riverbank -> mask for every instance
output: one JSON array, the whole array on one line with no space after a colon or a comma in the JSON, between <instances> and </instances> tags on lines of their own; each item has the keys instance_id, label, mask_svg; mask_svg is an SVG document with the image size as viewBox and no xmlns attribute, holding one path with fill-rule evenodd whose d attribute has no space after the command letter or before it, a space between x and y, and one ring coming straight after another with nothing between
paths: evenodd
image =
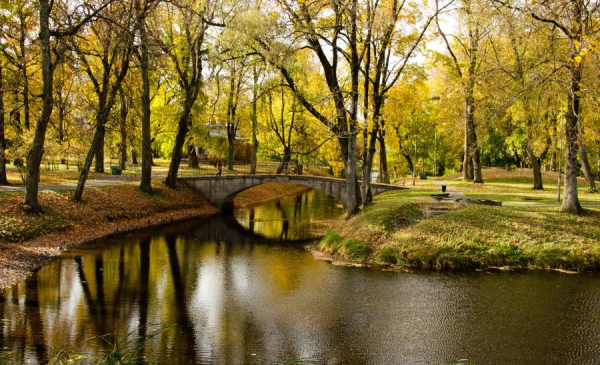
<instances>
[{"instance_id":1,"label":"riverbank","mask_svg":"<svg viewBox=\"0 0 600 365\"><path fill-rule=\"evenodd\" d=\"M440 190L430 188L389 192L376 197L373 205L349 220L335 224L317 245L315 249L327 255L327 259L365 264L378 264L393 268L470 269L553 269L571 271L595 271L600 269L600 210L590 208L585 215L577 217L558 212L557 208L540 205L514 206L492 206L450 203L444 207L439 207L429 195Z\"/></svg>"},{"instance_id":2,"label":"riverbank","mask_svg":"<svg viewBox=\"0 0 600 365\"><path fill-rule=\"evenodd\" d=\"M137 184L123 184L116 186L93 188L87 189L82 204L72 200L72 192L68 191L55 192L47 191L40 193L40 202L44 210L44 214L33 214L25 212L21 195L3 194L0 200L0 289L23 279L33 270L43 265L66 249L106 237L204 216L216 213L217 209L209 204L205 199L188 189L182 187L176 190L169 189L162 183L154 182L155 193L151 194L144 193L137 188Z\"/></svg>"},{"instance_id":3,"label":"riverbank","mask_svg":"<svg viewBox=\"0 0 600 365\"><path fill-rule=\"evenodd\" d=\"M86 190L83 203L77 203L71 199L72 191L44 191L40 193L40 202L44 210L44 214L30 214L23 207L21 194L5 193L1 195L0 204L0 288L11 285L23 279L32 271L42 266L66 249L108 237L186 220L207 216L219 212L208 201L196 193L184 187L174 190L167 188L162 182L154 182L155 194L145 194L137 188L137 183L91 188ZM234 206L244 206L261 203L306 190L307 187L281 183L270 183L248 189L237 196L234 202Z\"/></svg>"}]
</instances>

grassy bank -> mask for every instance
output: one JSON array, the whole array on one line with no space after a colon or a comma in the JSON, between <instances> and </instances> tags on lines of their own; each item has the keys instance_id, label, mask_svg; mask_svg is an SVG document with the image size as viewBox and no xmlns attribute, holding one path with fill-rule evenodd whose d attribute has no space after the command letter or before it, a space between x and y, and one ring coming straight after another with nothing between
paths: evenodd
<instances>
[{"instance_id":1,"label":"grassy bank","mask_svg":"<svg viewBox=\"0 0 600 365\"><path fill-rule=\"evenodd\" d=\"M580 271L600 269L600 210L595 206L588 207L587 214L578 217L558 212L558 205L547 204L553 192L547 191L539 192L519 186L503 175L496 182L491 177L485 185L460 184L460 191L467 196L493 198L502 196L505 207L448 203L442 207L428 195L440 189L425 186L419 189L390 192L376 197L374 205L368 208L361 214L332 228L317 246L318 250L348 261L374 263L396 267L451 268L469 268L482 269L496 267L527 268L545 268ZM598 194L582 194L583 201L595 203L599 200ZM525 196L539 197L539 201L522 204ZM438 210L445 214L431 216L431 211ZM518 178L518 184L529 183ZM488 187L494 194L485 194Z\"/></svg>"},{"instance_id":2,"label":"grassy bank","mask_svg":"<svg viewBox=\"0 0 600 365\"><path fill-rule=\"evenodd\" d=\"M40 193L40 202L44 210L44 214L30 214L23 209L21 194L0 194L0 287L5 287L23 278L32 270L44 264L52 257L69 247L113 235L214 213L216 209L203 198L190 190L183 188L176 190L169 189L161 183L154 182L155 194L147 194L140 191L135 184L129 184L87 189L82 203L77 203L71 199L72 191L51 192L46 190Z\"/></svg>"}]
</instances>

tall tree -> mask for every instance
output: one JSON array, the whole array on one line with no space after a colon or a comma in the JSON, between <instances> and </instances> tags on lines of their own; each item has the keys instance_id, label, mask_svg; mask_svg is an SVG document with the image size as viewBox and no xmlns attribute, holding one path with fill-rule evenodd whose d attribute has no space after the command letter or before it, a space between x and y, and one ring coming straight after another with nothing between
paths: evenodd
<instances>
[{"instance_id":1,"label":"tall tree","mask_svg":"<svg viewBox=\"0 0 600 365\"><path fill-rule=\"evenodd\" d=\"M42 108L35 129L33 142L27 157L27 165L24 204L35 212L39 212L41 208L38 201L38 196L40 173L40 167L43 155L47 128L51 117L54 101L53 95L54 71L66 49L61 40L77 33L81 27L95 17L101 11L110 4L111 0L107 0L95 8L88 5L83 5L70 10L71 18L65 23L60 22L61 17L53 13L53 9L65 4L48 0L39 0L39 41L41 53L42 85ZM51 24L56 27L51 29ZM51 43L54 39L55 44Z\"/></svg>"},{"instance_id":2,"label":"tall tree","mask_svg":"<svg viewBox=\"0 0 600 365\"><path fill-rule=\"evenodd\" d=\"M30 86L32 75L31 69L37 60L36 54L34 51L36 46L33 40L33 30L36 29L35 18L36 11L34 2L23 0L18 0L3 9L8 12L0 16L0 21L2 25L3 37L3 43L1 47L2 52L10 64L13 71L14 92L15 104L12 114L18 129L22 129L29 130L31 125L31 111L32 93ZM21 125L21 116L23 116L23 125Z\"/></svg>"},{"instance_id":3,"label":"tall tree","mask_svg":"<svg viewBox=\"0 0 600 365\"><path fill-rule=\"evenodd\" d=\"M227 104L226 127L228 146L228 169L233 171L233 166L235 154L235 142L240 127L241 117L238 110L242 90L242 86L245 80L246 73L248 70L248 65L246 65L245 60L234 59L229 62L230 67L228 76L229 85L229 89L227 93Z\"/></svg>"},{"instance_id":4,"label":"tall tree","mask_svg":"<svg viewBox=\"0 0 600 365\"><path fill-rule=\"evenodd\" d=\"M457 9L462 13L467 33L467 46L460 42L458 47L464 51L466 66L461 65L456 53L446 34L442 29L439 22L439 18L436 18L438 30L451 57L451 65L462 84L464 96L464 137L463 180L472 180L476 183L483 183L479 146L477 140L475 119L476 115L476 108L475 91L478 65L482 41L488 32L484 23L488 20L483 10L485 6L478 0L461 0L461 6Z\"/></svg>"},{"instance_id":5,"label":"tall tree","mask_svg":"<svg viewBox=\"0 0 600 365\"><path fill-rule=\"evenodd\" d=\"M252 150L250 164L250 174L256 174L257 164L257 156L259 145L258 136L258 118L257 109L258 103L260 96L259 92L260 88L259 79L260 75L264 69L264 67L258 67L255 61L252 66L252 96L251 103L252 141Z\"/></svg>"},{"instance_id":6,"label":"tall tree","mask_svg":"<svg viewBox=\"0 0 600 365\"><path fill-rule=\"evenodd\" d=\"M559 70L554 67L556 49L554 32L546 32L542 26L532 27L521 12L510 9L499 9L504 37L500 35L491 40L494 57L497 61L498 77L492 81L493 88L498 89L498 85L507 85L509 95L501 99L507 99L511 104L510 108L517 110L514 122L522 124L526 138L525 151L528 156L534 179L533 190L543 190L542 169L542 160L549 151L551 144L550 136L545 132L549 127L550 118L551 98L550 81L556 81L551 78ZM544 148L535 148L541 144L545 144ZM546 94L545 98L540 96Z\"/></svg>"},{"instance_id":7,"label":"tall tree","mask_svg":"<svg viewBox=\"0 0 600 365\"><path fill-rule=\"evenodd\" d=\"M293 31L306 43L292 46L300 48L308 48L316 55L323 70L323 74L335 109L335 122L326 117L304 94L297 86L283 59L278 59L272 55L274 45L266 45L271 52L270 59L280 70L291 90L295 92L299 102L318 120L336 135L341 151L346 183L346 204L349 217L359 212L359 194L356 173L357 130L359 73L362 60L357 38L359 9L357 0L352 0L348 2L328 1L317 3L301 2L297 4L283 0L279 0L294 27ZM349 55L346 68L349 70L350 90L343 90L340 59L344 57L341 48L345 44L347 48L345 53ZM345 109L348 104L350 110Z\"/></svg>"},{"instance_id":8,"label":"tall tree","mask_svg":"<svg viewBox=\"0 0 600 365\"><path fill-rule=\"evenodd\" d=\"M363 111L364 115L363 142L362 200L364 205L369 205L372 201L371 184L371 171L378 141L380 145L380 165L386 171L380 171L380 176L387 176L387 157L385 153L385 131L381 120L382 112L388 92L400 79L410 60L416 51L432 21L437 16L437 12L425 19L425 21L411 29L411 22L420 14L405 1L392 0L391 4L367 1L367 7L366 42L365 46L366 54L364 58L364 73L365 77ZM367 118L369 95L372 100L371 130L367 133L369 123ZM405 19L406 24L401 23L401 18ZM439 10L445 10L445 6Z\"/></svg>"},{"instance_id":9,"label":"tall tree","mask_svg":"<svg viewBox=\"0 0 600 365\"><path fill-rule=\"evenodd\" d=\"M91 26L89 35L100 44L93 44L91 49L82 44L72 43L84 70L93 86L97 99L95 132L87 155L81 170L74 196L75 201L81 201L85 185L93 159L96 159L96 172L104 172L104 143L107 123L112 109L116 102L121 85L127 74L133 49L136 26L131 5L117 4L108 8L104 19ZM89 57L96 58L94 63Z\"/></svg>"},{"instance_id":10,"label":"tall tree","mask_svg":"<svg viewBox=\"0 0 600 365\"><path fill-rule=\"evenodd\" d=\"M151 133L150 82L149 77L150 65L149 46L150 38L147 21L150 12L160 0L135 0L135 4L140 43L136 55L138 59L140 72L142 80L142 89L141 102L142 116L141 120L142 134L142 168L140 186L141 190L149 193L153 192L151 180L152 174L152 142Z\"/></svg>"},{"instance_id":11,"label":"tall tree","mask_svg":"<svg viewBox=\"0 0 600 365\"><path fill-rule=\"evenodd\" d=\"M581 88L583 79L582 67L591 51L591 46L594 39L600 32L598 12L600 6L599 2L591 2L583 0L570 0L566 1L552 0L536 3L523 7L515 6L506 1L494 0L507 7L519 10L530 16L537 21L558 29L568 41L564 53L564 64L568 70L567 95L567 109L565 115L566 146L565 150L566 168L565 175L564 198L560 210L575 215L581 214L584 210L579 201L577 185L579 144L578 139L580 127L580 116L582 95L585 91Z\"/></svg>"},{"instance_id":12,"label":"tall tree","mask_svg":"<svg viewBox=\"0 0 600 365\"><path fill-rule=\"evenodd\" d=\"M280 110L279 115L276 117L273 109L273 96L270 92L268 96L269 112L268 126L275 134L282 149L280 166L279 166L275 174L280 174L288 171L288 167L292 156L292 136L297 118L297 108L295 95L290 110L286 110L286 97L283 83L280 89L280 94L279 98ZM285 114L291 114L289 117Z\"/></svg>"},{"instance_id":13,"label":"tall tree","mask_svg":"<svg viewBox=\"0 0 600 365\"><path fill-rule=\"evenodd\" d=\"M120 107L119 120L120 143L119 144L119 168L125 171L127 160L127 141L128 137L127 128L127 124L129 112L129 105L131 100L122 85L119 90Z\"/></svg>"},{"instance_id":14,"label":"tall tree","mask_svg":"<svg viewBox=\"0 0 600 365\"><path fill-rule=\"evenodd\" d=\"M178 77L179 86L183 94L181 110L166 183L171 188L176 188L177 175L182 155L185 139L188 132L192 110L203 84L203 57L207 54L207 50L203 48L207 31L209 27L209 22L214 18L214 10L209 2L198 1L188 5L177 4L177 11L171 6L166 8L169 20L164 31L166 41L161 44L163 50L169 57Z\"/></svg>"}]
</instances>

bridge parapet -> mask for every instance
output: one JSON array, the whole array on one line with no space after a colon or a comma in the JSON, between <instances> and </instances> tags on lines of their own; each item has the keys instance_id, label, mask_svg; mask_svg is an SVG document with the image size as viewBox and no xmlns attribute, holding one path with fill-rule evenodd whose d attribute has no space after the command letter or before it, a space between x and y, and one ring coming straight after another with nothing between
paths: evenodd
<instances>
[{"instance_id":1,"label":"bridge parapet","mask_svg":"<svg viewBox=\"0 0 600 365\"><path fill-rule=\"evenodd\" d=\"M305 175L227 175L223 176L204 176L179 178L178 181L204 196L211 202L225 211L233 209L233 200L237 194L251 187L271 182L283 182L306 186L312 188L322 191L339 200L345 208L347 207L346 200L346 183L344 179ZM402 187L391 185L374 183L372 186L373 195L377 195L386 191L393 190L404 189Z\"/></svg>"}]
</instances>

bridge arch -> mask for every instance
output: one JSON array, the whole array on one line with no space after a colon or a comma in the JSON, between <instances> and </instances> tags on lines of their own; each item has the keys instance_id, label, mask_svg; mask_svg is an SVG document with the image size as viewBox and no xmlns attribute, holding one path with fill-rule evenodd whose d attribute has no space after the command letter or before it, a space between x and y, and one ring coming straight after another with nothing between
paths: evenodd
<instances>
[{"instance_id":1,"label":"bridge arch","mask_svg":"<svg viewBox=\"0 0 600 365\"><path fill-rule=\"evenodd\" d=\"M330 188L329 191L324 190L331 186L324 186L320 188L316 187L308 181L292 181L285 181L279 180L279 182L286 184L303 186L314 189L318 190L334 198L340 202L346 208L345 204L343 203L342 198L340 194L336 194L336 191L331 191ZM221 209L225 211L230 211L233 209L234 203L235 198L241 193L247 190L260 185L267 184L271 183L271 181L266 181L243 188L242 189L232 193L225 197L222 204Z\"/></svg>"},{"instance_id":2,"label":"bridge arch","mask_svg":"<svg viewBox=\"0 0 600 365\"><path fill-rule=\"evenodd\" d=\"M227 211L233 209L233 200L238 193L255 186L271 182L283 182L301 185L321 191L339 200L346 209L346 182L342 179L302 175L227 175L219 177L211 175L211 176L188 177L178 179L179 182L204 196L211 202L216 205L223 211ZM372 184L373 196L389 190L396 190L402 188L396 186L384 184Z\"/></svg>"}]
</instances>

